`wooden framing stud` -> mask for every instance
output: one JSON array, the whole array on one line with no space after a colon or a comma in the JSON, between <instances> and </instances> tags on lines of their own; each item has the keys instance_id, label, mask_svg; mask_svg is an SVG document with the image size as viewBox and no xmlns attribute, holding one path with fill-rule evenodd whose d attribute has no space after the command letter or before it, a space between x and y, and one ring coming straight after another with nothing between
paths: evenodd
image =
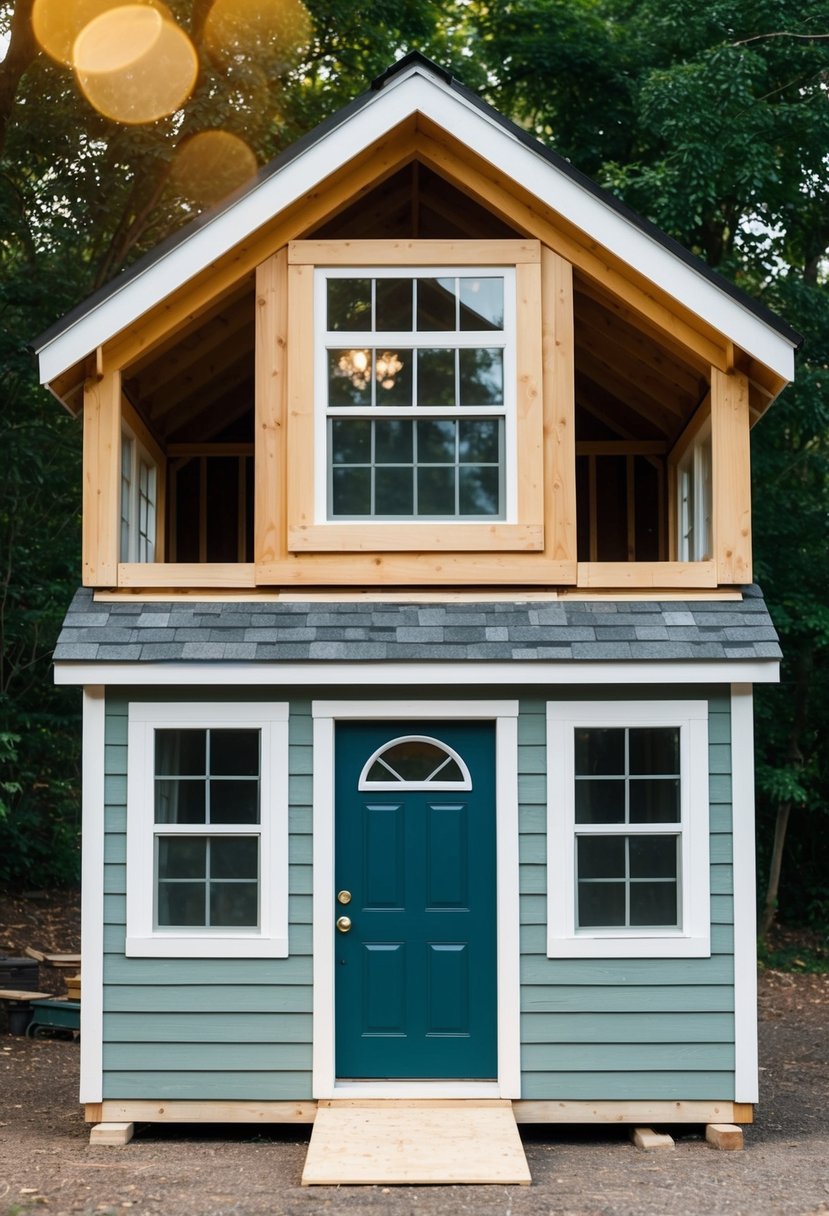
<instances>
[{"instance_id":1,"label":"wooden framing stud","mask_svg":"<svg viewBox=\"0 0 829 1216\"><path fill-rule=\"evenodd\" d=\"M705 1137L708 1144L713 1148L723 1151L741 1151L744 1147L744 1138L742 1128L734 1124L723 1124L711 1123L706 1125Z\"/></svg>"},{"instance_id":2,"label":"wooden framing stud","mask_svg":"<svg viewBox=\"0 0 829 1216\"><path fill-rule=\"evenodd\" d=\"M633 1127L630 1132L630 1138L635 1147L644 1151L653 1151L661 1149L672 1149L676 1146L672 1135L657 1133L650 1128L642 1127Z\"/></svg>"},{"instance_id":3,"label":"wooden framing stud","mask_svg":"<svg viewBox=\"0 0 829 1216\"><path fill-rule=\"evenodd\" d=\"M124 1146L133 1138L135 1124L131 1122L101 1122L91 1128L90 1135L90 1145L117 1147Z\"/></svg>"}]
</instances>

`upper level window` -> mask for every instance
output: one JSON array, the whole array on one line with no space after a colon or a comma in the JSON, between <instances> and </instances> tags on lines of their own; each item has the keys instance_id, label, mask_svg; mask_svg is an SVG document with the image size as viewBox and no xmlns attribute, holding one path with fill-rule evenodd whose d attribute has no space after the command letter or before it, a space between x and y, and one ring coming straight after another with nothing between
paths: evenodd
<instances>
[{"instance_id":1,"label":"upper level window","mask_svg":"<svg viewBox=\"0 0 829 1216\"><path fill-rule=\"evenodd\" d=\"M712 442L709 424L706 430L690 448L679 464L677 470L678 522L678 556L680 561L700 561L710 559L713 551L712 536Z\"/></svg>"},{"instance_id":2,"label":"upper level window","mask_svg":"<svg viewBox=\"0 0 829 1216\"><path fill-rule=\"evenodd\" d=\"M156 541L157 471L154 460L125 425L122 429L121 450L120 559L124 562L151 562L155 560Z\"/></svg>"},{"instance_id":3,"label":"upper level window","mask_svg":"<svg viewBox=\"0 0 829 1216\"><path fill-rule=\"evenodd\" d=\"M318 481L318 516L330 520L508 520L515 514L515 344L514 269L399 267L368 270L336 268L318 269L316 286L318 419L325 474Z\"/></svg>"}]
</instances>

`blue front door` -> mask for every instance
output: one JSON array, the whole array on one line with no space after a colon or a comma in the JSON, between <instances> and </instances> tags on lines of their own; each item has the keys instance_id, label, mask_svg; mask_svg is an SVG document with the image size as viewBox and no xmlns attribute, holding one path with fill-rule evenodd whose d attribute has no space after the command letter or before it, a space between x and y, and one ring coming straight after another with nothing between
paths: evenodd
<instances>
[{"instance_id":1,"label":"blue front door","mask_svg":"<svg viewBox=\"0 0 829 1216\"><path fill-rule=\"evenodd\" d=\"M335 751L335 877L339 926L335 934L336 1071L338 1078L487 1079L497 1076L495 775L494 728L492 723L392 722L338 724Z\"/></svg>"}]
</instances>

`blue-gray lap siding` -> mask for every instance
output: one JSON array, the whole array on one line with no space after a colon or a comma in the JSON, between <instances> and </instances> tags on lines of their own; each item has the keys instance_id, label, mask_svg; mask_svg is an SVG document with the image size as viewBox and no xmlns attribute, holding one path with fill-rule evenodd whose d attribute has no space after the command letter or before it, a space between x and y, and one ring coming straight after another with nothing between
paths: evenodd
<instances>
[{"instance_id":1,"label":"blue-gray lap siding","mask_svg":"<svg viewBox=\"0 0 829 1216\"><path fill-rule=\"evenodd\" d=\"M709 691L712 956L705 959L555 960L546 956L546 789L545 698L536 692L521 698L519 745L522 1097L543 1100L727 1099L733 1097L734 1027L730 713L727 689ZM144 690L107 696L105 816L104 1098L297 1100L311 1097L312 1023L312 726L309 695L289 696L274 690L273 700L290 700L290 956L285 959L142 959L125 957L127 709L128 699L266 700L268 690L184 690ZM660 689L556 689L561 699L660 696ZM706 696L704 690L671 688L668 695ZM382 698L383 691L361 689L357 696Z\"/></svg>"}]
</instances>

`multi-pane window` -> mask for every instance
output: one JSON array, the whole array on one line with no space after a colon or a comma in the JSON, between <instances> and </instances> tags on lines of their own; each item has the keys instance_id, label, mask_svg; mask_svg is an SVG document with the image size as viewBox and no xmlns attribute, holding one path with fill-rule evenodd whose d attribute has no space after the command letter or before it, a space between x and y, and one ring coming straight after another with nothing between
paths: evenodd
<instances>
[{"instance_id":1,"label":"multi-pane window","mask_svg":"<svg viewBox=\"0 0 829 1216\"><path fill-rule=\"evenodd\" d=\"M705 701L549 702L547 708L548 820L547 849L548 911L548 951L551 956L588 957L702 956L710 952L708 809L708 708Z\"/></svg>"},{"instance_id":2,"label":"multi-pane window","mask_svg":"<svg viewBox=\"0 0 829 1216\"><path fill-rule=\"evenodd\" d=\"M159 928L182 927L256 927L259 922L260 850L260 731L256 729L160 729L155 732L154 818L155 822L156 923Z\"/></svg>"},{"instance_id":3,"label":"multi-pane window","mask_svg":"<svg viewBox=\"0 0 829 1216\"><path fill-rule=\"evenodd\" d=\"M323 332L318 379L324 394L326 469L326 517L331 520L367 519L504 520L509 515L509 453L513 442L512 389L514 374L514 270L502 268L489 270L395 269L386 270L318 270L320 324Z\"/></svg>"},{"instance_id":4,"label":"multi-pane window","mask_svg":"<svg viewBox=\"0 0 829 1216\"><path fill-rule=\"evenodd\" d=\"M120 539L120 561L125 562L151 562L155 560L156 540L157 469L154 463L144 448L125 427L122 431L121 450Z\"/></svg>"},{"instance_id":5,"label":"multi-pane window","mask_svg":"<svg viewBox=\"0 0 829 1216\"><path fill-rule=\"evenodd\" d=\"M606 727L578 728L575 732L575 788L577 927L680 927L679 885L681 833L679 727Z\"/></svg>"},{"instance_id":6,"label":"multi-pane window","mask_svg":"<svg viewBox=\"0 0 829 1216\"><path fill-rule=\"evenodd\" d=\"M285 957L288 950L288 708L286 703L165 703L133 702L129 705L127 819L127 956L150 957Z\"/></svg>"},{"instance_id":7,"label":"multi-pane window","mask_svg":"<svg viewBox=\"0 0 829 1216\"><path fill-rule=\"evenodd\" d=\"M710 559L713 551L712 532L713 491L712 480L712 441L709 429L693 446L678 466L677 475L678 510L678 556L680 561L700 561Z\"/></svg>"},{"instance_id":8,"label":"multi-pane window","mask_svg":"<svg viewBox=\"0 0 829 1216\"><path fill-rule=\"evenodd\" d=\"M471 789L471 779L469 771L461 756L446 744L426 736L407 736L387 742L367 760L359 780L359 789L398 789L403 786L420 789Z\"/></svg>"}]
</instances>

